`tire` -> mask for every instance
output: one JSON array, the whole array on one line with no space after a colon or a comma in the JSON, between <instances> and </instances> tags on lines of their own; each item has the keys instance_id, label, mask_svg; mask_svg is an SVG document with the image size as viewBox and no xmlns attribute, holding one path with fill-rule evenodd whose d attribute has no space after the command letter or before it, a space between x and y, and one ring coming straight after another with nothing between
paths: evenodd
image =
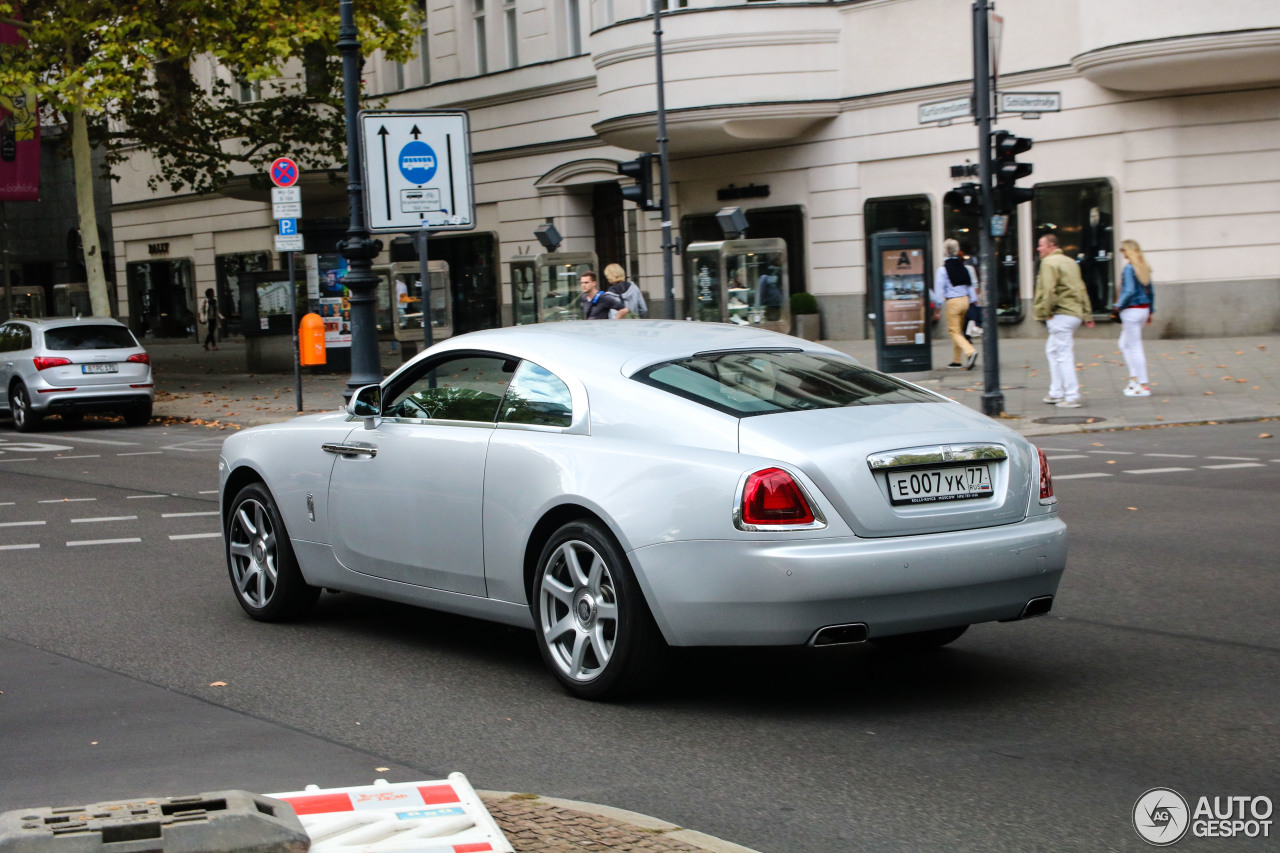
<instances>
[{"instance_id":1,"label":"tire","mask_svg":"<svg viewBox=\"0 0 1280 853\"><path fill-rule=\"evenodd\" d=\"M151 402L143 403L126 410L122 413L125 423L130 426L144 426L149 422L152 416L153 405Z\"/></svg>"},{"instance_id":2,"label":"tire","mask_svg":"<svg viewBox=\"0 0 1280 853\"><path fill-rule=\"evenodd\" d=\"M871 642L883 649L898 652L913 652L942 647L956 640L966 632L969 626L962 626L876 638L871 638Z\"/></svg>"},{"instance_id":3,"label":"tire","mask_svg":"<svg viewBox=\"0 0 1280 853\"><path fill-rule=\"evenodd\" d=\"M227 523L225 541L228 569L237 600L248 615L256 620L268 622L288 621L307 615L319 597L320 589L307 585L298 566L288 535L273 498L263 484L255 483L243 488L235 497Z\"/></svg>"},{"instance_id":4,"label":"tire","mask_svg":"<svg viewBox=\"0 0 1280 853\"><path fill-rule=\"evenodd\" d=\"M34 432L40 427L42 416L32 410L30 396L24 385L20 382L16 382L10 391L9 403L10 411L15 429L20 432Z\"/></svg>"},{"instance_id":5,"label":"tire","mask_svg":"<svg viewBox=\"0 0 1280 853\"><path fill-rule=\"evenodd\" d=\"M565 524L554 533L543 548L538 561L531 604L539 650L548 668L568 693L583 699L614 699L641 691L652 683L661 670L666 647L624 553L609 532L597 522L584 520Z\"/></svg>"}]
</instances>

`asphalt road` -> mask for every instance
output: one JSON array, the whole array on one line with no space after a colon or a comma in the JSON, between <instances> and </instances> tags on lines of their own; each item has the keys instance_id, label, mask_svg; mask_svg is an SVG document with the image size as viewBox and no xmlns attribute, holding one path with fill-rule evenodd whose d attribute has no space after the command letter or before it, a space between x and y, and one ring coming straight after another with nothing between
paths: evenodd
<instances>
[{"instance_id":1,"label":"asphalt road","mask_svg":"<svg viewBox=\"0 0 1280 853\"><path fill-rule=\"evenodd\" d=\"M948 649L909 658L858 647L821 653L785 650L691 651L676 656L676 671L657 696L629 704L591 704L567 698L543 669L531 633L347 595L326 595L313 619L290 627L254 624L235 605L223 563L216 513L216 449L223 433L191 425L60 429L29 436L0 431L0 761L0 809L231 787L265 790L442 776L461 769L477 788L527 791L637 810L769 853L845 850L1139 850L1129 811L1143 791L1165 785L1187 796L1265 795L1280 802L1280 620L1280 524L1280 439L1259 439L1280 423L1240 424L1045 437L1062 511L1071 526L1071 559L1052 615L1031 622L977 626ZM1275 849L1271 840L1184 838L1177 849ZM43 683L56 692L40 704L32 696Z\"/></svg>"}]
</instances>

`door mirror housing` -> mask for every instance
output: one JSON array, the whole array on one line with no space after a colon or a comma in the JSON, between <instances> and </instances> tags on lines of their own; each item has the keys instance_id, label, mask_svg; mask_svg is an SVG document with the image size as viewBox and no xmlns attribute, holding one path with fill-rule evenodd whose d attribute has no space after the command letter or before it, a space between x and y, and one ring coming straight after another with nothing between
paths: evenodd
<instances>
[{"instance_id":1,"label":"door mirror housing","mask_svg":"<svg viewBox=\"0 0 1280 853\"><path fill-rule=\"evenodd\" d=\"M369 385L358 389L349 402L347 408L349 414L363 419L365 429L374 429L380 424L382 413L382 390L380 385Z\"/></svg>"}]
</instances>

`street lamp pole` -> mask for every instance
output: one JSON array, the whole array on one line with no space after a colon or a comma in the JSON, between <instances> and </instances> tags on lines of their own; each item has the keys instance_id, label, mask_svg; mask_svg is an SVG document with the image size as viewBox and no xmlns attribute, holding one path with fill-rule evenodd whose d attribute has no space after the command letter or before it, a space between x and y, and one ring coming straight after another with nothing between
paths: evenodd
<instances>
[{"instance_id":1,"label":"street lamp pole","mask_svg":"<svg viewBox=\"0 0 1280 853\"><path fill-rule=\"evenodd\" d=\"M359 141L358 115L360 96L361 57L352 0L340 0L340 25L337 45L342 59L348 159L347 166L350 221L346 239L338 243L339 252L350 262L343 284L350 290L351 332L351 374L344 391L344 398L349 399L358 388L380 382L382 378L376 326L376 289L379 279L372 271L372 260L383 250L381 241L372 239L367 229L363 198L362 157Z\"/></svg>"},{"instance_id":2,"label":"street lamp pole","mask_svg":"<svg viewBox=\"0 0 1280 853\"><path fill-rule=\"evenodd\" d=\"M651 0L653 7L656 70L658 142L662 230L664 298L666 307L666 317L673 320L676 316L674 290L673 252L675 247L673 243L669 186L668 140L666 126L661 19L661 0Z\"/></svg>"}]
</instances>

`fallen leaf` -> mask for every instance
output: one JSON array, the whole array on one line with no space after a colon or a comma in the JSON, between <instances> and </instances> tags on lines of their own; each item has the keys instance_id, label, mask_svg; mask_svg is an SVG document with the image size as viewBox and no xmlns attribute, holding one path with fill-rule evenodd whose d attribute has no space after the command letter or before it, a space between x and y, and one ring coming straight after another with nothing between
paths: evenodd
<instances>
[{"instance_id":1,"label":"fallen leaf","mask_svg":"<svg viewBox=\"0 0 1280 853\"><path fill-rule=\"evenodd\" d=\"M1093 442L1095 443L1091 443L1091 446L1100 447L1104 446L1103 445L1103 444L1099 442Z\"/></svg>"},{"instance_id":2,"label":"fallen leaf","mask_svg":"<svg viewBox=\"0 0 1280 853\"><path fill-rule=\"evenodd\" d=\"M378 767L374 769L377 772L388 772L390 768L386 767Z\"/></svg>"},{"instance_id":3,"label":"fallen leaf","mask_svg":"<svg viewBox=\"0 0 1280 853\"><path fill-rule=\"evenodd\" d=\"M1108 460L1107 459L1106 464L1110 464L1112 465L1116 464L1116 460Z\"/></svg>"},{"instance_id":4,"label":"fallen leaf","mask_svg":"<svg viewBox=\"0 0 1280 853\"><path fill-rule=\"evenodd\" d=\"M1262 433L1257 437L1264 439L1273 438L1272 434L1268 433ZM0 691L1 694L3 692L1 691Z\"/></svg>"},{"instance_id":5,"label":"fallen leaf","mask_svg":"<svg viewBox=\"0 0 1280 853\"><path fill-rule=\"evenodd\" d=\"M1238 379L1234 380L1239 384L1240 383L1245 383L1249 380L1245 379Z\"/></svg>"},{"instance_id":6,"label":"fallen leaf","mask_svg":"<svg viewBox=\"0 0 1280 853\"><path fill-rule=\"evenodd\" d=\"M1164 420L1163 416L1157 416L1155 420L1162 421Z\"/></svg>"},{"instance_id":7,"label":"fallen leaf","mask_svg":"<svg viewBox=\"0 0 1280 853\"><path fill-rule=\"evenodd\" d=\"M1214 391L1205 391L1204 394L1210 396L1214 395Z\"/></svg>"},{"instance_id":8,"label":"fallen leaf","mask_svg":"<svg viewBox=\"0 0 1280 853\"><path fill-rule=\"evenodd\" d=\"M227 683L223 681L216 681L209 684L210 687L223 687L227 686Z\"/></svg>"},{"instance_id":9,"label":"fallen leaf","mask_svg":"<svg viewBox=\"0 0 1280 853\"><path fill-rule=\"evenodd\" d=\"M1135 511L1139 508L1135 507L1127 507L1128 510L1133 511Z\"/></svg>"},{"instance_id":10,"label":"fallen leaf","mask_svg":"<svg viewBox=\"0 0 1280 853\"><path fill-rule=\"evenodd\" d=\"M99 742L97 741L93 741L92 740L91 745L98 745Z\"/></svg>"}]
</instances>

